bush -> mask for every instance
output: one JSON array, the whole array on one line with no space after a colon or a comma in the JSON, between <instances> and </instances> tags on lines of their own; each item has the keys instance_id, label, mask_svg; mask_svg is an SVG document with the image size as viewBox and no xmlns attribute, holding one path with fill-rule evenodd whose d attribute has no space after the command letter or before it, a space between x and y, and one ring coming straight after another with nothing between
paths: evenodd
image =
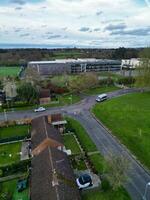
<instances>
[{"instance_id":1,"label":"bush","mask_svg":"<svg viewBox=\"0 0 150 200\"><path fill-rule=\"evenodd\" d=\"M131 77L122 77L124 78L119 78L117 82L119 84L130 85L135 83L135 78Z\"/></svg>"},{"instance_id":2,"label":"bush","mask_svg":"<svg viewBox=\"0 0 150 200\"><path fill-rule=\"evenodd\" d=\"M102 178L101 187L104 192L108 191L111 187L109 182L105 177L103 180Z\"/></svg>"},{"instance_id":3,"label":"bush","mask_svg":"<svg viewBox=\"0 0 150 200\"><path fill-rule=\"evenodd\" d=\"M102 86L106 85L109 86L114 85L114 83L113 79L109 78L105 79L99 80L99 84Z\"/></svg>"},{"instance_id":4,"label":"bush","mask_svg":"<svg viewBox=\"0 0 150 200\"><path fill-rule=\"evenodd\" d=\"M3 171L3 175L4 177L7 176L14 174L20 172L18 173L25 172L26 172L28 167L32 166L31 165L31 160L22 160L24 161L20 161L16 163L12 163L12 164L0 167L0 171L1 170Z\"/></svg>"}]
</instances>

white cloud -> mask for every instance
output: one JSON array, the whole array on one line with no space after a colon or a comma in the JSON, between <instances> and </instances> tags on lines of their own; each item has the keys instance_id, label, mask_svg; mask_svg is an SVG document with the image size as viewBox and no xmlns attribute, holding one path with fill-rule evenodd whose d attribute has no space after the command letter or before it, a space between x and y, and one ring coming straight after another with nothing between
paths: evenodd
<instances>
[{"instance_id":1,"label":"white cloud","mask_svg":"<svg viewBox=\"0 0 150 200\"><path fill-rule=\"evenodd\" d=\"M137 46L137 38L130 35L119 36L111 33L111 27L118 27L122 25L125 30L131 29L133 30L139 28L140 30L150 26L150 9L148 6L139 4L137 0L114 0L116 1L108 0L69 0L47 0L36 3L29 1L21 5L11 4L0 5L0 43L35 43L48 44L57 43L63 45L75 44L78 45L95 45L100 47L104 47L104 45L112 47L121 46ZM150 35L143 35L140 38L139 46L145 46L150 40ZM52 33L49 37L45 36L47 32ZM101 41L102 42L91 42L94 41ZM149 1L145 2L149 5ZM109 26L109 30L105 28Z\"/></svg>"}]
</instances>

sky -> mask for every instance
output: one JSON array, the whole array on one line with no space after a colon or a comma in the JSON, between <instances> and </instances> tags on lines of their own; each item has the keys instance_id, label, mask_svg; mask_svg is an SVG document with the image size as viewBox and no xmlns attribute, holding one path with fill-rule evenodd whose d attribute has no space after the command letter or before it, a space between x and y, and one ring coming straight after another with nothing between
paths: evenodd
<instances>
[{"instance_id":1,"label":"sky","mask_svg":"<svg viewBox=\"0 0 150 200\"><path fill-rule=\"evenodd\" d=\"M15 44L19 45L24 44L36 45L49 45L55 47L70 47L107 48L130 47L145 47L150 46L150 0L0 0L0 44L6 44L8 45Z\"/></svg>"}]
</instances>

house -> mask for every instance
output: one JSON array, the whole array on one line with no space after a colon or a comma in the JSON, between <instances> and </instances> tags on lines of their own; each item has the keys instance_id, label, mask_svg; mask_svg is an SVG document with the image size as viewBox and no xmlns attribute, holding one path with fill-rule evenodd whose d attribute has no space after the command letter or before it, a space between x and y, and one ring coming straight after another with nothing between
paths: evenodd
<instances>
[{"instance_id":1,"label":"house","mask_svg":"<svg viewBox=\"0 0 150 200\"><path fill-rule=\"evenodd\" d=\"M76 185L73 170L70 165L61 136L57 129L54 128L48 121L47 115L33 119L32 122L31 140L32 146L32 154L33 156L31 162L31 181L30 196L31 200L80 200L80 195Z\"/></svg>"},{"instance_id":2,"label":"house","mask_svg":"<svg viewBox=\"0 0 150 200\"><path fill-rule=\"evenodd\" d=\"M58 113L59 114L55 114L49 115L47 116L48 122L49 123L51 124L61 132L59 133L63 133L65 129L65 125L67 124L67 121L63 119L63 118L62 114Z\"/></svg>"},{"instance_id":3,"label":"house","mask_svg":"<svg viewBox=\"0 0 150 200\"><path fill-rule=\"evenodd\" d=\"M49 104L51 100L50 94L50 90L48 89L42 89L40 92L39 96L39 100L40 104Z\"/></svg>"}]
</instances>

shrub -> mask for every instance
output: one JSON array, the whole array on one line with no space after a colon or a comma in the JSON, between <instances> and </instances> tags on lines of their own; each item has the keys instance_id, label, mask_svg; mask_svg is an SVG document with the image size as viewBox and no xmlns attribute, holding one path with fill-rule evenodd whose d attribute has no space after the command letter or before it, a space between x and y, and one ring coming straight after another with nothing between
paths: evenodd
<instances>
[{"instance_id":1,"label":"shrub","mask_svg":"<svg viewBox=\"0 0 150 200\"><path fill-rule=\"evenodd\" d=\"M131 77L122 77L124 78L119 78L117 82L119 84L130 85L135 83L135 78Z\"/></svg>"},{"instance_id":2,"label":"shrub","mask_svg":"<svg viewBox=\"0 0 150 200\"><path fill-rule=\"evenodd\" d=\"M105 177L103 180L102 178L101 187L104 192L108 191L111 187L109 182Z\"/></svg>"}]
</instances>

